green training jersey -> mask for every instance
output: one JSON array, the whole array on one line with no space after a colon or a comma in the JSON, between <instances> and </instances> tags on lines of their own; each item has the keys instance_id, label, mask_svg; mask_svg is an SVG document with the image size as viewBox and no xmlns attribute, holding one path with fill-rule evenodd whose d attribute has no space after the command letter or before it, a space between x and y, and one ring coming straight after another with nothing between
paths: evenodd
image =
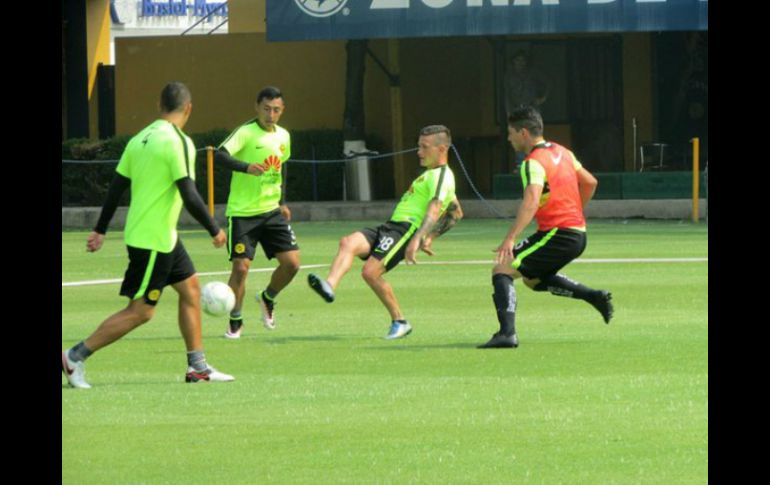
<instances>
[{"instance_id":1,"label":"green training jersey","mask_svg":"<svg viewBox=\"0 0 770 485\"><path fill-rule=\"evenodd\" d=\"M441 213L443 213L455 197L455 179L452 171L447 164L427 170L415 180L404 194L395 209L391 217L391 221L404 222L410 222L414 225L420 226L427 212L429 203L432 199L437 198L442 202Z\"/></svg>"},{"instance_id":2,"label":"green training jersey","mask_svg":"<svg viewBox=\"0 0 770 485\"><path fill-rule=\"evenodd\" d=\"M226 216L248 217L266 213L279 207L282 182L281 166L291 155L289 132L276 124L274 132L265 132L254 119L236 129L220 146L228 151L233 157L248 163L260 163L267 169L262 175L256 176L247 173L233 172L226 212Z\"/></svg>"},{"instance_id":3,"label":"green training jersey","mask_svg":"<svg viewBox=\"0 0 770 485\"><path fill-rule=\"evenodd\" d=\"M130 179L131 198L125 228L125 243L130 246L166 253L172 252L178 237L176 229L183 202L175 182L186 177L195 178L195 148L191 139L172 123L158 119L145 128L130 140L125 149L116 170L120 174Z\"/></svg>"}]
</instances>

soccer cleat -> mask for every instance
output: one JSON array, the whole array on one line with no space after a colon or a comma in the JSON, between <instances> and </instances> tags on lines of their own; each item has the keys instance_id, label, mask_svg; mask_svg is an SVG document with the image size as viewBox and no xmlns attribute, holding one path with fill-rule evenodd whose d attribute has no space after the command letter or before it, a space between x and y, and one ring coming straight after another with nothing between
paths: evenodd
<instances>
[{"instance_id":1,"label":"soccer cleat","mask_svg":"<svg viewBox=\"0 0 770 485\"><path fill-rule=\"evenodd\" d=\"M407 322L402 324L394 321L391 326L388 334L383 338L390 340L401 338L411 333L412 329L411 325Z\"/></svg>"},{"instance_id":2,"label":"soccer cleat","mask_svg":"<svg viewBox=\"0 0 770 485\"><path fill-rule=\"evenodd\" d=\"M276 326L273 314L275 302L267 299L263 290L263 292L257 294L256 298L259 304L262 315L263 324L266 329L270 330L274 330Z\"/></svg>"},{"instance_id":3,"label":"soccer cleat","mask_svg":"<svg viewBox=\"0 0 770 485\"><path fill-rule=\"evenodd\" d=\"M500 332L496 332L489 341L484 344L477 346L477 348L516 348L519 344L517 336L515 333L509 336L504 335Z\"/></svg>"},{"instance_id":4,"label":"soccer cleat","mask_svg":"<svg viewBox=\"0 0 770 485\"><path fill-rule=\"evenodd\" d=\"M335 297L334 292L330 284L325 280L320 278L316 275L312 273L308 275L308 282L311 288L317 293L328 303L334 302Z\"/></svg>"},{"instance_id":5,"label":"soccer cleat","mask_svg":"<svg viewBox=\"0 0 770 485\"><path fill-rule=\"evenodd\" d=\"M66 350L61 352L62 362L62 370L65 375L66 376L70 386L75 388L88 389L92 386L85 381L85 363L82 361L77 362L71 360L68 356L68 350Z\"/></svg>"},{"instance_id":6,"label":"soccer cleat","mask_svg":"<svg viewBox=\"0 0 770 485\"><path fill-rule=\"evenodd\" d=\"M192 367L188 367L184 382L190 383L205 382L230 382L236 380L233 376L220 372L208 365L205 371L197 371Z\"/></svg>"},{"instance_id":7,"label":"soccer cleat","mask_svg":"<svg viewBox=\"0 0 770 485\"><path fill-rule=\"evenodd\" d=\"M230 339L239 339L241 336L241 331L243 324L243 319L238 319L236 320L231 318L229 322L229 328L224 335L225 338Z\"/></svg>"},{"instance_id":8,"label":"soccer cleat","mask_svg":"<svg viewBox=\"0 0 770 485\"><path fill-rule=\"evenodd\" d=\"M614 312L614 308L612 302L612 294L608 291L600 289L596 297L587 301L600 312L606 324L608 324L612 318Z\"/></svg>"}]
</instances>

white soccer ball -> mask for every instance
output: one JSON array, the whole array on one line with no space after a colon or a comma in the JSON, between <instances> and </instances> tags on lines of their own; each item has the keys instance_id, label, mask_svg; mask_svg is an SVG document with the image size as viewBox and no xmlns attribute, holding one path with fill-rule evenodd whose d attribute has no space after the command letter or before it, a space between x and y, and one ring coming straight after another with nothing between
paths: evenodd
<instances>
[{"instance_id":1,"label":"white soccer ball","mask_svg":"<svg viewBox=\"0 0 770 485\"><path fill-rule=\"evenodd\" d=\"M201 300L202 308L208 315L219 317L228 314L233 308L235 304L235 296L233 291L226 283L215 281L210 282L203 286L201 293Z\"/></svg>"}]
</instances>

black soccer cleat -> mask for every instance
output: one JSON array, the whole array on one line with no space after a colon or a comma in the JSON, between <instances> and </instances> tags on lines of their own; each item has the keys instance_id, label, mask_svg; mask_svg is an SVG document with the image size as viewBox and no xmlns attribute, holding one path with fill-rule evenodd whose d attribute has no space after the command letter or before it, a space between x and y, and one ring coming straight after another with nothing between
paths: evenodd
<instances>
[{"instance_id":1,"label":"black soccer cleat","mask_svg":"<svg viewBox=\"0 0 770 485\"><path fill-rule=\"evenodd\" d=\"M229 322L229 328L224 335L225 338L232 339L239 339L241 336L241 330L243 325L243 321L241 318L237 319L233 319L231 318Z\"/></svg>"},{"instance_id":2,"label":"black soccer cleat","mask_svg":"<svg viewBox=\"0 0 770 485\"><path fill-rule=\"evenodd\" d=\"M308 275L308 283L313 290L317 293L328 303L334 302L335 296L333 290L327 281L321 278L316 275L312 273Z\"/></svg>"},{"instance_id":3,"label":"black soccer cleat","mask_svg":"<svg viewBox=\"0 0 770 485\"><path fill-rule=\"evenodd\" d=\"M260 308L264 327L269 330L274 330L276 327L276 323L274 317L274 310L276 302L267 298L265 291L257 294L256 298Z\"/></svg>"},{"instance_id":4,"label":"black soccer cleat","mask_svg":"<svg viewBox=\"0 0 770 485\"><path fill-rule=\"evenodd\" d=\"M477 346L477 348L516 348L519 344L517 335L515 333L509 336L504 335L500 332L496 332L489 341L484 344Z\"/></svg>"},{"instance_id":5,"label":"black soccer cleat","mask_svg":"<svg viewBox=\"0 0 770 485\"><path fill-rule=\"evenodd\" d=\"M614 309L612 302L612 295L609 291L603 290L599 290L597 296L588 301L591 305L599 311L603 318L607 325L613 317Z\"/></svg>"}]
</instances>

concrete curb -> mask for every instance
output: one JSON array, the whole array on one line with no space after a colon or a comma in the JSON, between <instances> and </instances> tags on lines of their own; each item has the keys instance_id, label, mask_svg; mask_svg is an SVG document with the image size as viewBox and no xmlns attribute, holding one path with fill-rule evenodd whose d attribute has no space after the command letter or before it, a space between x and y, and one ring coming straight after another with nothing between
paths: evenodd
<instances>
[{"instance_id":1,"label":"concrete curb","mask_svg":"<svg viewBox=\"0 0 770 485\"><path fill-rule=\"evenodd\" d=\"M592 200L586 209L586 216L590 219L612 218L617 219L637 218L687 220L691 219L692 203L688 199L658 199L656 200ZM373 220L385 222L390 216L397 201L345 202L289 202L293 221ZM62 207L62 229L73 229L88 230L94 227L102 209L98 207ZM466 218L475 219L495 218L496 216L480 200L460 200ZM488 200L490 205L507 217L514 218L521 200ZM123 230L128 207L118 207L109 227L114 230ZM180 219L180 227L195 227L199 224L183 209ZM217 205L215 215L218 222L222 225L226 225L225 205ZM707 215L707 200L701 199L699 205L699 217L704 220Z\"/></svg>"}]
</instances>

